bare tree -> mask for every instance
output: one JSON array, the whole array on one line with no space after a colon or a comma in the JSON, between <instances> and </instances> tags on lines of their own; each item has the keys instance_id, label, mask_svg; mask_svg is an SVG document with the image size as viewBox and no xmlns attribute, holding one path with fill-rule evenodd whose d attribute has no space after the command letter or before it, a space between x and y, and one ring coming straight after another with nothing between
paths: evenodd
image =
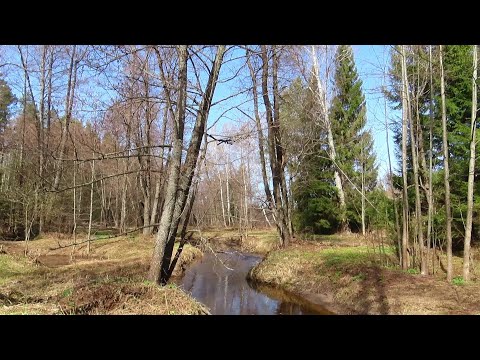
<instances>
[{"instance_id":1,"label":"bare tree","mask_svg":"<svg viewBox=\"0 0 480 360\"><path fill-rule=\"evenodd\" d=\"M161 218L156 240L154 253L149 273L149 280L165 284L168 278L175 238L179 223L186 204L197 162L201 143L204 135L207 120L226 47L221 45L217 47L216 53L204 92L197 112L196 119L184 164L180 173L186 103L188 47L184 46L178 46L179 72L179 91L175 121L175 131L171 162L170 166L176 170L170 169L165 197L165 203Z\"/></svg>"},{"instance_id":2,"label":"bare tree","mask_svg":"<svg viewBox=\"0 0 480 360\"><path fill-rule=\"evenodd\" d=\"M77 65L76 56L76 45L73 45L71 53L69 71L67 90L65 98L65 111L64 109L65 117L64 124L62 129L59 152L56 167L55 177L53 187L54 191L58 189L63 168L63 164L62 161L64 156L66 144L67 139L71 120L74 98L75 89L76 81Z\"/></svg>"}]
</instances>

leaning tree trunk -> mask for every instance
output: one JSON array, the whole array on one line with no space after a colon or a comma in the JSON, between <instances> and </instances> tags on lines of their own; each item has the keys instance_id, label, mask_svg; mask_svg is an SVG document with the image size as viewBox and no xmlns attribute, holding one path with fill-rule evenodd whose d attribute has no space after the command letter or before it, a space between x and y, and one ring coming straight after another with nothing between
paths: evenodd
<instances>
[{"instance_id":1,"label":"leaning tree trunk","mask_svg":"<svg viewBox=\"0 0 480 360\"><path fill-rule=\"evenodd\" d=\"M169 233L172 221L179 182L181 163L183 142L187 91L187 61L188 55L187 46L182 45L177 47L178 57L178 91L177 106L174 120L173 143L168 175L167 186L164 201L164 208L161 215L154 251L148 275L149 280L159 284L161 280L161 270Z\"/></svg>"},{"instance_id":2,"label":"leaning tree trunk","mask_svg":"<svg viewBox=\"0 0 480 360\"><path fill-rule=\"evenodd\" d=\"M219 74L226 48L226 45L219 45L217 49L215 58L200 105L190 141L180 181L179 192L175 205L174 213L162 264L162 279L161 281L164 285L168 279L168 272L170 265L177 230L183 213L185 208L199 156L200 148L205 131L208 117Z\"/></svg>"},{"instance_id":3,"label":"leaning tree trunk","mask_svg":"<svg viewBox=\"0 0 480 360\"><path fill-rule=\"evenodd\" d=\"M168 274L174 245L175 238L181 216L184 210L196 167L201 144L205 129L207 120L224 55L226 47L223 45L218 46L213 66L210 72L205 91L202 97L189 145L181 177L179 168L175 178L169 176L167 187L167 193L165 197L165 203L158 231L154 255L150 269L149 278L158 283L165 284L168 278ZM183 98L181 98L182 106L183 110L181 114L184 117L180 117L177 110L176 120L181 121L181 139L183 143L183 126L185 117L186 89L187 82L186 73L187 47L180 47L180 56L182 71L181 91ZM172 154L172 163L170 166L180 167L181 163L181 146L178 154L174 151Z\"/></svg>"},{"instance_id":4,"label":"leaning tree trunk","mask_svg":"<svg viewBox=\"0 0 480 360\"><path fill-rule=\"evenodd\" d=\"M441 75L441 97L442 119L442 135L443 141L444 163L445 196L446 226L447 252L447 281L451 283L453 270L452 267L452 219L451 210L450 193L449 170L449 157L447 129L446 109L445 90L445 86L443 62L442 45L439 46L439 55Z\"/></svg>"},{"instance_id":5,"label":"leaning tree trunk","mask_svg":"<svg viewBox=\"0 0 480 360\"><path fill-rule=\"evenodd\" d=\"M476 123L477 101L477 87L476 83L477 79L477 67L478 63L477 56L477 45L473 45L473 67L472 90L472 105L471 128L470 153L467 198L467 215L465 231L463 277L465 281L469 281L470 277L470 247L472 228L473 213L474 193L474 182L476 142Z\"/></svg>"}]
</instances>

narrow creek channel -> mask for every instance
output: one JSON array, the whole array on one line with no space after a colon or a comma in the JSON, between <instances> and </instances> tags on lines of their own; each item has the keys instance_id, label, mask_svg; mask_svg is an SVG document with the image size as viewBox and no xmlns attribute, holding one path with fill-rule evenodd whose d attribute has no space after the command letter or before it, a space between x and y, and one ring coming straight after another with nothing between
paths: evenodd
<instances>
[{"instance_id":1,"label":"narrow creek channel","mask_svg":"<svg viewBox=\"0 0 480 360\"><path fill-rule=\"evenodd\" d=\"M180 281L180 286L198 300L207 306L213 315L323 315L332 313L326 309L310 302L297 295L263 285L259 286L248 281L246 277L249 270L261 261L262 257L235 251L210 253L205 253L202 259L189 267Z\"/></svg>"}]
</instances>

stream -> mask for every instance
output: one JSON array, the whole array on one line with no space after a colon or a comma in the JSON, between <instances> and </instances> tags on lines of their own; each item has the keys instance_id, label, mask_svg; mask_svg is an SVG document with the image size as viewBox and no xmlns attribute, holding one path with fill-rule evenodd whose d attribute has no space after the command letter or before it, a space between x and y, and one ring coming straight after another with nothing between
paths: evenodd
<instances>
[{"instance_id":1,"label":"stream","mask_svg":"<svg viewBox=\"0 0 480 360\"><path fill-rule=\"evenodd\" d=\"M247 275L250 269L262 260L260 256L234 251L226 251L225 252L205 253L202 259L189 267L180 282L180 286L186 291L190 293L193 297L207 306L213 315L319 315L332 314L330 311L295 294L271 287L257 284L247 281Z\"/></svg>"}]
</instances>

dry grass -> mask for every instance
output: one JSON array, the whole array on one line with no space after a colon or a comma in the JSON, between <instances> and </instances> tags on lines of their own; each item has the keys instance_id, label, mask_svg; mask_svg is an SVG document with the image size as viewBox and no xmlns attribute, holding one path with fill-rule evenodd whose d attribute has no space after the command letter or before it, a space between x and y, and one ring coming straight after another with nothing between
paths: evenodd
<instances>
[{"instance_id":1,"label":"dry grass","mask_svg":"<svg viewBox=\"0 0 480 360\"><path fill-rule=\"evenodd\" d=\"M248 235L240 234L237 229L217 229L211 230L202 231L201 236L209 242L214 248L230 247L236 247L245 252L260 254L266 254L271 251L278 248L278 235L274 229L256 230L248 231ZM199 240L199 233L194 233L194 238Z\"/></svg>"},{"instance_id":2,"label":"dry grass","mask_svg":"<svg viewBox=\"0 0 480 360\"><path fill-rule=\"evenodd\" d=\"M86 258L86 245L78 246L74 257L74 261L70 261L71 247L54 250L49 249L70 244L70 239L56 239L51 236L47 236L29 243L29 258L23 257L23 243L13 242L1 242L7 254L0 254L0 314L41 314L64 313L127 313L184 314L205 313L203 306L176 287L166 287L156 290L157 286L144 282L153 248L153 237L126 237L100 240L92 242L91 253ZM187 264L202 256L201 250L186 244L173 274L180 275ZM88 298L87 294L95 294L94 299L82 305L80 302ZM101 304L114 301L108 307ZM83 306L83 311L74 310ZM162 305L164 301L169 305Z\"/></svg>"},{"instance_id":3,"label":"dry grass","mask_svg":"<svg viewBox=\"0 0 480 360\"><path fill-rule=\"evenodd\" d=\"M254 280L282 287L295 292L313 295L324 295L323 298L331 299L330 303L322 303L332 311L345 314L474 314L480 312L480 305L478 301L479 283L475 281L463 286L457 286L446 283L443 273L438 276L422 276L401 271L397 269L384 267L385 259L393 256L393 249L388 247L381 263L378 252L374 253L369 246L346 246L347 239L340 247L337 240L335 247L327 246L317 240L297 244L286 249L273 251L249 274ZM457 264L461 259L454 259Z\"/></svg>"},{"instance_id":4,"label":"dry grass","mask_svg":"<svg viewBox=\"0 0 480 360\"><path fill-rule=\"evenodd\" d=\"M242 248L246 251L261 254L265 254L269 252L278 248L279 244L278 236L275 230L253 230L249 232L247 237L243 239L242 244Z\"/></svg>"}]
</instances>

